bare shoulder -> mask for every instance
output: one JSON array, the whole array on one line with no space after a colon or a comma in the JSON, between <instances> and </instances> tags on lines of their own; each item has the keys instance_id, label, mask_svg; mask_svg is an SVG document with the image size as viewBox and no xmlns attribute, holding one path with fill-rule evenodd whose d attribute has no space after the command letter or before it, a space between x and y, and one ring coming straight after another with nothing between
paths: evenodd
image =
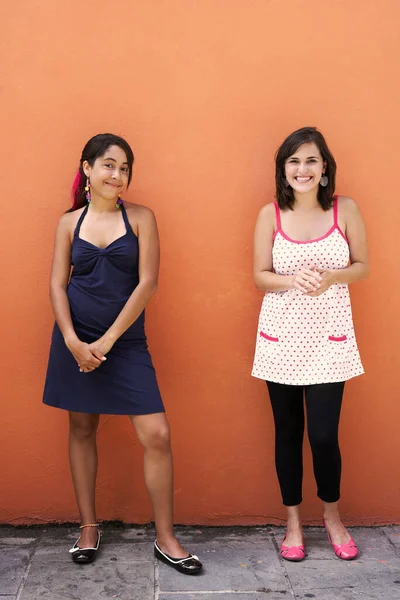
<instances>
[{"instance_id":1,"label":"bare shoulder","mask_svg":"<svg viewBox=\"0 0 400 600\"><path fill-rule=\"evenodd\" d=\"M355 226L363 227L363 218L359 208L358 207L357 202L348 196L338 196L338 206L339 218L347 232L351 228Z\"/></svg>"},{"instance_id":2,"label":"bare shoulder","mask_svg":"<svg viewBox=\"0 0 400 600\"><path fill-rule=\"evenodd\" d=\"M135 204L132 202L125 202L124 200L124 204L127 214L133 217L139 217L146 219L151 217L155 218L152 209L147 206L143 206L143 204Z\"/></svg>"},{"instance_id":3,"label":"bare shoulder","mask_svg":"<svg viewBox=\"0 0 400 600\"><path fill-rule=\"evenodd\" d=\"M274 222L275 220L275 206L273 202L270 202L262 207L258 215L258 219L265 222Z\"/></svg>"},{"instance_id":4,"label":"bare shoulder","mask_svg":"<svg viewBox=\"0 0 400 600\"><path fill-rule=\"evenodd\" d=\"M275 207L273 201L263 206L260 210L257 218L256 227L256 231L264 232L265 233L269 232L273 232L276 226L276 214Z\"/></svg>"},{"instance_id":5,"label":"bare shoulder","mask_svg":"<svg viewBox=\"0 0 400 600\"><path fill-rule=\"evenodd\" d=\"M78 221L85 207L72 212L64 213L60 218L58 223L57 230L61 232L69 233L72 239L72 236Z\"/></svg>"},{"instance_id":6,"label":"bare shoulder","mask_svg":"<svg viewBox=\"0 0 400 600\"><path fill-rule=\"evenodd\" d=\"M60 227L65 228L71 225L73 221L74 213L64 213L60 218L58 224Z\"/></svg>"},{"instance_id":7,"label":"bare shoulder","mask_svg":"<svg viewBox=\"0 0 400 600\"><path fill-rule=\"evenodd\" d=\"M345 216L346 214L350 215L352 214L359 213L359 209L357 204L355 200L352 198L347 196L339 195L338 198L338 204L339 212Z\"/></svg>"},{"instance_id":8,"label":"bare shoulder","mask_svg":"<svg viewBox=\"0 0 400 600\"><path fill-rule=\"evenodd\" d=\"M156 221L154 213L150 208L143 205L141 205L124 201L124 204L129 222L135 234L138 235L140 227L145 228L151 228L156 229Z\"/></svg>"},{"instance_id":9,"label":"bare shoulder","mask_svg":"<svg viewBox=\"0 0 400 600\"><path fill-rule=\"evenodd\" d=\"M125 202L124 200L124 206L127 212L128 218L139 219L155 219L154 212L150 208L143 205L133 203Z\"/></svg>"}]
</instances>

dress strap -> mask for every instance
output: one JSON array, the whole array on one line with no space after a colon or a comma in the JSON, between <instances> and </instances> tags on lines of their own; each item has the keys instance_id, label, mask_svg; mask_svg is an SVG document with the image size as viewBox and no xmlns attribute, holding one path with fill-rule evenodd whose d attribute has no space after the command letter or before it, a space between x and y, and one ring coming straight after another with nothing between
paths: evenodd
<instances>
[{"instance_id":1,"label":"dress strap","mask_svg":"<svg viewBox=\"0 0 400 600\"><path fill-rule=\"evenodd\" d=\"M87 213L89 206L89 204L87 204L78 221L74 231L74 236L78 236L80 231L81 225Z\"/></svg>"},{"instance_id":2,"label":"dress strap","mask_svg":"<svg viewBox=\"0 0 400 600\"><path fill-rule=\"evenodd\" d=\"M281 231L281 225L280 210L277 202L274 202L274 204L276 215L276 223L277 227L276 231Z\"/></svg>"},{"instance_id":3,"label":"dress strap","mask_svg":"<svg viewBox=\"0 0 400 600\"><path fill-rule=\"evenodd\" d=\"M132 231L132 228L129 222L129 220L127 216L126 210L123 204L120 205L122 214L126 228L127 232L130 231Z\"/></svg>"},{"instance_id":4,"label":"dress strap","mask_svg":"<svg viewBox=\"0 0 400 600\"><path fill-rule=\"evenodd\" d=\"M333 205L334 224L337 228L338 226L338 196L336 195L334 196Z\"/></svg>"},{"instance_id":5,"label":"dress strap","mask_svg":"<svg viewBox=\"0 0 400 600\"><path fill-rule=\"evenodd\" d=\"M334 198L333 204L334 222L334 226L347 243L348 243L348 241L345 234L342 230L339 224L338 219L338 195L335 195Z\"/></svg>"}]
</instances>

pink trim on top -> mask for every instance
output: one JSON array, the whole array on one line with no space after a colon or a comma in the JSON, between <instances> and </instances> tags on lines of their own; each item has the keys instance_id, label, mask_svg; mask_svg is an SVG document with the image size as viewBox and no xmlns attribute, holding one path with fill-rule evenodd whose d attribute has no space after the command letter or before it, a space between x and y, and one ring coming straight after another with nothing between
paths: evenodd
<instances>
[{"instance_id":1,"label":"pink trim on top","mask_svg":"<svg viewBox=\"0 0 400 600\"><path fill-rule=\"evenodd\" d=\"M274 240L278 232L281 232L282 234L281 225L280 212L278 204L276 202L272 203L274 204L276 216L276 229L273 236L273 240Z\"/></svg>"},{"instance_id":2,"label":"pink trim on top","mask_svg":"<svg viewBox=\"0 0 400 600\"><path fill-rule=\"evenodd\" d=\"M338 231L347 243L348 243L348 241L345 235L341 229L338 222L338 195L335 195L334 198L333 211L334 209L334 223Z\"/></svg>"},{"instance_id":3,"label":"pink trim on top","mask_svg":"<svg viewBox=\"0 0 400 600\"><path fill-rule=\"evenodd\" d=\"M336 194L334 197L333 206L334 224L336 226L338 226L338 197Z\"/></svg>"},{"instance_id":4,"label":"pink trim on top","mask_svg":"<svg viewBox=\"0 0 400 600\"><path fill-rule=\"evenodd\" d=\"M333 210L334 222L332 226L326 234L318 238L310 240L303 241L295 240L291 238L285 234L281 227L280 213L278 205L275 201L274 203L275 207L277 224L277 228L274 234L273 238L274 240L278 232L281 234L283 238L292 243L299 244L306 244L321 241L329 236L337 229L339 233L344 239L348 244L348 240L341 229L338 224L338 196L334 195Z\"/></svg>"},{"instance_id":5,"label":"pink trim on top","mask_svg":"<svg viewBox=\"0 0 400 600\"><path fill-rule=\"evenodd\" d=\"M279 341L279 338L273 337L268 335L262 331L260 331L260 336L270 341L277 342Z\"/></svg>"},{"instance_id":6,"label":"pink trim on top","mask_svg":"<svg viewBox=\"0 0 400 600\"><path fill-rule=\"evenodd\" d=\"M345 335L338 337L332 336L330 336L327 338L331 341L338 342L346 341L347 340L347 336Z\"/></svg>"},{"instance_id":7,"label":"pink trim on top","mask_svg":"<svg viewBox=\"0 0 400 600\"><path fill-rule=\"evenodd\" d=\"M331 235L336 228L337 230L337 228L334 224L329 231L324 235L318 238L312 240L308 240L304 241L294 240L289 237L281 230L280 230L275 233L280 233L286 240L292 243L299 244L307 244L317 242L322 240Z\"/></svg>"}]
</instances>

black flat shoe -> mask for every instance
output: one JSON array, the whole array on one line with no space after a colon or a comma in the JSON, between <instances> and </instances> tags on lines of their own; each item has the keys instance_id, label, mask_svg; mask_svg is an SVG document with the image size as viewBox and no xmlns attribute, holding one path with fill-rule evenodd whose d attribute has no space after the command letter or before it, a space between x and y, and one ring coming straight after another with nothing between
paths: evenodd
<instances>
[{"instance_id":1,"label":"black flat shoe","mask_svg":"<svg viewBox=\"0 0 400 600\"><path fill-rule=\"evenodd\" d=\"M80 564L85 564L93 562L95 560L100 544L101 535L99 531L98 534L97 542L95 547L87 548L81 548L78 546L79 538L75 543L73 547L68 552L71 553L73 562Z\"/></svg>"},{"instance_id":2,"label":"black flat shoe","mask_svg":"<svg viewBox=\"0 0 400 600\"><path fill-rule=\"evenodd\" d=\"M181 573L188 575L194 575L200 573L202 569L202 564L199 560L197 556L190 554L187 558L179 559L173 558L165 554L159 547L155 540L154 547L154 554L157 559L170 566L175 569Z\"/></svg>"}]
</instances>

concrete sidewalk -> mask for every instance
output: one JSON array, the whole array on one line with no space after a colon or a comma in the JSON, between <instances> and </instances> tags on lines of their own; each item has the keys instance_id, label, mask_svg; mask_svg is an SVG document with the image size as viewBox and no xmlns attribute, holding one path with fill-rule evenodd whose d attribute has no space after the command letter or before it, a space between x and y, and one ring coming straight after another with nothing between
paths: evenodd
<instances>
[{"instance_id":1,"label":"concrete sidewalk","mask_svg":"<svg viewBox=\"0 0 400 600\"><path fill-rule=\"evenodd\" d=\"M360 556L356 561L346 562L335 557L322 528L305 528L308 555L302 563L290 563L281 559L278 550L284 529L277 527L244 527L210 528L177 527L178 537L189 551L198 555L204 565L204 573L199 576L184 576L153 558L153 527L103 526L103 541L97 560L92 564L84 566L74 565L67 551L74 543L78 531L77 527L52 526L24 528L0 527L0 600L169 600L288 600L313 598L317 600L394 600L400 598L400 527L366 528L353 528L351 532L360 549Z\"/></svg>"}]
</instances>

